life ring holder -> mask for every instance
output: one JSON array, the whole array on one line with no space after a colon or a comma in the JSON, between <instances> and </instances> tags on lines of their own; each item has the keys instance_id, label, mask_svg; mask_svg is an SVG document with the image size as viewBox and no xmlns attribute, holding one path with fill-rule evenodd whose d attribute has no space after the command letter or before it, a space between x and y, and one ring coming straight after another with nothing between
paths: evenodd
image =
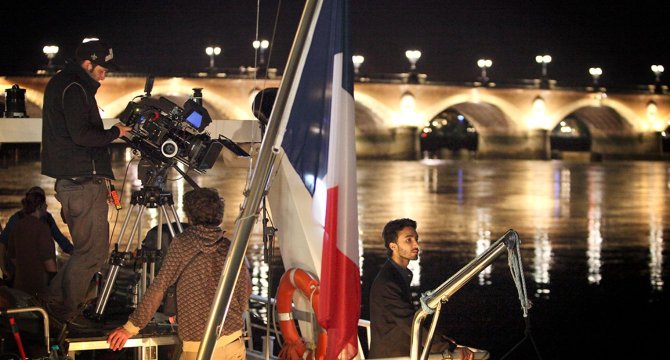
<instances>
[{"instance_id":1,"label":"life ring holder","mask_svg":"<svg viewBox=\"0 0 670 360\"><path fill-rule=\"evenodd\" d=\"M277 290L276 305L281 333L284 340L284 343L279 354L279 359L284 360L289 360L301 359L307 350L305 343L298 333L293 316L293 294L297 288L304 296L308 298L312 307L314 314L318 315L319 291L319 281L314 276L302 269L298 268L292 268L285 272L282 276ZM318 337L316 349L314 351L310 350L307 355L307 359L321 360L325 358L326 350L327 336L325 331L321 331Z\"/></svg>"}]
</instances>

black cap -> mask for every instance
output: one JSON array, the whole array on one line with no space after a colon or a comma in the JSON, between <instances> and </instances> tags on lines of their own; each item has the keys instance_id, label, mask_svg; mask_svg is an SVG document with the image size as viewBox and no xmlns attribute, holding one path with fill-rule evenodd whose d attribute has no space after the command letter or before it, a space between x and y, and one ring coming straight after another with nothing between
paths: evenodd
<instances>
[{"instance_id":1,"label":"black cap","mask_svg":"<svg viewBox=\"0 0 670 360\"><path fill-rule=\"evenodd\" d=\"M111 70L118 70L119 68L117 64L113 60L113 53L112 48L102 41L98 39L85 39L78 47L76 51L76 57L81 61L87 60L91 61L94 65L98 65Z\"/></svg>"}]
</instances>

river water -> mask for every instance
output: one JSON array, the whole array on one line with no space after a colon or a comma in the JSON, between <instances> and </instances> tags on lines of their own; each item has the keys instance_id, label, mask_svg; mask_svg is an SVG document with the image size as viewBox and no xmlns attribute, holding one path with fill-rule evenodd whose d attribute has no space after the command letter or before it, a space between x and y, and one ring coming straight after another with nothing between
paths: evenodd
<instances>
[{"instance_id":1,"label":"river water","mask_svg":"<svg viewBox=\"0 0 670 360\"><path fill-rule=\"evenodd\" d=\"M669 237L670 210L667 205L670 186L670 163L645 161L587 162L501 160L395 161L360 161L358 167L359 226L361 237L362 302L361 317L368 318L367 289L386 256L380 230L389 219L408 217L417 220L422 250L419 260L412 264L416 294L435 288L474 258L509 229L514 229L520 236L525 285L533 306L524 320L505 253L444 303L440 322L458 342L489 350L497 360L519 343L508 359L545 359L664 356L663 335L670 331L668 288L669 260L665 239ZM0 165L0 223L5 224L9 216L20 207L20 199L27 188L36 184L46 188L50 212L57 214L59 205L53 196L53 180L39 174L40 165L37 159L4 149ZM248 173L248 161L220 161L205 174L192 177L201 186L217 188L226 199L225 227L231 237ZM264 262L261 232L256 228L247 253L253 268L254 293L264 295L274 290L283 270L280 259L276 258L269 265ZM122 190L124 209L109 216L116 235L127 213L130 191L140 185L135 167L128 167L129 152L115 151L116 190ZM191 187L175 173L167 180L166 189L173 192L178 213L183 216L180 198ZM151 208L141 221L145 230L157 223L156 211ZM63 231L68 230L56 216Z\"/></svg>"}]
</instances>

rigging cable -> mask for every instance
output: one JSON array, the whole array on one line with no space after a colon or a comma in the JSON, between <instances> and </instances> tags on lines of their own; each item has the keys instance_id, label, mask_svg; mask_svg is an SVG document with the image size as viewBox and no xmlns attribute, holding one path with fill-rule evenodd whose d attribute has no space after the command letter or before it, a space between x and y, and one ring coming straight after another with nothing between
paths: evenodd
<instances>
[{"instance_id":1,"label":"rigging cable","mask_svg":"<svg viewBox=\"0 0 670 360\"><path fill-rule=\"evenodd\" d=\"M528 310L532 307L532 303L528 299L525 281L523 274L523 268L519 246L520 242L517 237L517 241L510 242L506 243L508 250L508 265L517 290L522 309L525 326L524 337L518 342L506 353L499 359L504 360L525 341L529 340L531 343L538 359L542 359L535 341L531 333L531 324Z\"/></svg>"}]
</instances>

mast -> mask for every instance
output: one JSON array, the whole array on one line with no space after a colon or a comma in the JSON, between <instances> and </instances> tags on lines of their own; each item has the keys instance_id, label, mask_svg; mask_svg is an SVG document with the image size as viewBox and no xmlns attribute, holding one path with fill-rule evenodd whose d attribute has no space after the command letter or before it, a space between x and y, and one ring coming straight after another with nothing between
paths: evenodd
<instances>
[{"instance_id":1,"label":"mast","mask_svg":"<svg viewBox=\"0 0 670 360\"><path fill-rule=\"evenodd\" d=\"M207 360L211 358L214 345L218 335L216 330L217 326L225 321L235 284L242 266L247 248L250 235L259 213L261 202L265 192L274 163L279 153L285 127L289 116L283 112L290 97L295 95L291 88L296 78L300 64L304 62L305 48L320 7L321 0L307 0L303 12L275 102L260 149L258 158L240 215L237 219L233 238L219 282L206 327L204 336L197 355L197 360Z\"/></svg>"}]
</instances>

